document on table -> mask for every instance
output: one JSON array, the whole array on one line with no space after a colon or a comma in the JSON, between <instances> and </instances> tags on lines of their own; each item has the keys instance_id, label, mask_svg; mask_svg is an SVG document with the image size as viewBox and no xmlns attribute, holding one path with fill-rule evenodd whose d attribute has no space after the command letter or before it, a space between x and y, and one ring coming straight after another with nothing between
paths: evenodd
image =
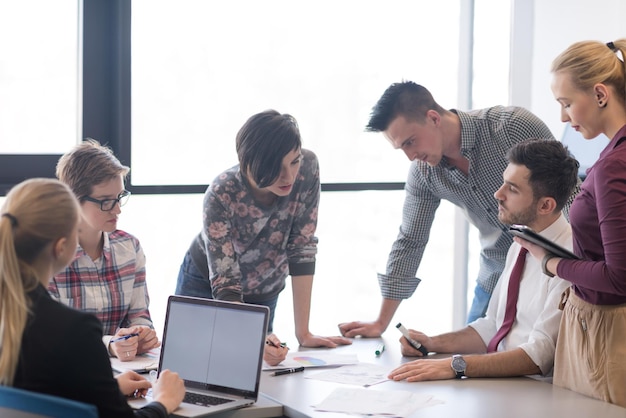
<instances>
[{"instance_id":1,"label":"document on table","mask_svg":"<svg viewBox=\"0 0 626 418\"><path fill-rule=\"evenodd\" d=\"M305 376L305 378L320 380L345 384L352 384L367 387L390 380L387 377L391 369L388 367L384 367L369 363L360 363L353 365L347 365L332 369L323 371Z\"/></svg>"},{"instance_id":2,"label":"document on table","mask_svg":"<svg viewBox=\"0 0 626 418\"><path fill-rule=\"evenodd\" d=\"M369 389L351 388L337 388L325 399L319 404L314 406L317 411L330 412L336 412L373 416L396 417L405 417L410 415L418 409L443 403L432 396L405 391L382 391Z\"/></svg>"},{"instance_id":3,"label":"document on table","mask_svg":"<svg viewBox=\"0 0 626 418\"><path fill-rule=\"evenodd\" d=\"M137 356L132 360L123 362L116 357L111 357L110 360L112 369L117 372L121 373L130 370L140 373L147 373L152 370L157 370L160 356L160 348L155 348L146 353Z\"/></svg>"},{"instance_id":4,"label":"document on table","mask_svg":"<svg viewBox=\"0 0 626 418\"><path fill-rule=\"evenodd\" d=\"M263 366L263 370L272 370L290 368L303 367L307 368L312 367L320 367L337 366L358 363L358 358L356 354L337 354L330 351L312 350L310 351L306 351L292 352L288 353L286 359L284 360L276 366L270 366L265 362Z\"/></svg>"}]
</instances>

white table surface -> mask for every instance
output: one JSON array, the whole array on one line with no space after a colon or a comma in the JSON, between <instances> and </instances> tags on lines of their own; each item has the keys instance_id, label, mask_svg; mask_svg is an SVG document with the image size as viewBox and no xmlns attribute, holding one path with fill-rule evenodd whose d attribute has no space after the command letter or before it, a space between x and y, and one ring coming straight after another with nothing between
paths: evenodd
<instances>
[{"instance_id":1,"label":"white table surface","mask_svg":"<svg viewBox=\"0 0 626 418\"><path fill-rule=\"evenodd\" d=\"M448 418L456 416L474 418L626 418L626 408L596 400L545 382L525 377L515 378L480 378L409 383L388 381L372 386L368 390L393 390L414 391L433 396L445 403L418 410L410 417ZM265 396L283 405L283 413L290 417L322 417L326 418L349 417L345 414L316 411L312 406L321 402L337 387L358 387L336 383L304 378L308 373L317 373L321 368L307 368L304 372L274 377L267 371L262 372L261 391ZM398 338L372 339L358 339L354 340L353 345L336 348L337 353L356 353L360 361L381 365L391 369L404 362L412 359L401 357ZM381 342L385 343L386 348L383 354L377 357L373 352ZM298 351L305 351L311 349L303 348Z\"/></svg>"}]
</instances>

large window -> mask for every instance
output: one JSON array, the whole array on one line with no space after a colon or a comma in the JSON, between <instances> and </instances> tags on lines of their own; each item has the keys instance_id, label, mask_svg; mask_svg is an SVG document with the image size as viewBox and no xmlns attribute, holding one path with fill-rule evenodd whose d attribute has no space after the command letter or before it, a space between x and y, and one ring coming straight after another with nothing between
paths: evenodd
<instances>
[{"instance_id":1,"label":"large window","mask_svg":"<svg viewBox=\"0 0 626 418\"><path fill-rule=\"evenodd\" d=\"M157 329L162 325L166 297L173 292L179 264L192 237L201 228L201 192L217 173L236 163L234 135L249 115L270 108L294 115L299 121L305 147L314 150L320 158L323 189L340 191L322 193L318 233L320 245L312 311L313 332L335 333L337 321L375 318L381 300L375 273L384 270L386 257L398 229L404 194L401 189L410 163L401 151L393 150L380 134L364 133L370 109L390 83L410 79L427 87L444 108L465 108L507 103L509 1L495 0L445 0L433 2L390 0L292 2L285 0L216 2L199 0L102 0L50 2L42 0L14 1L0 0L0 182L14 182L16 169L39 176L37 155L22 161L17 154L47 154L45 173L52 176L55 159L80 139L90 136L110 144L125 163L131 166L133 196L121 218L120 227L136 235L146 250L152 311ZM457 237L454 206L444 202L437 214L427 251L417 274L423 281L415 296L403 303L397 316L410 325L431 333L448 330L452 323L454 241ZM282 334L292 332L289 289L280 296L276 326ZM473 289L477 257L475 237L470 237L469 290ZM473 102L459 100L459 92L474 84ZM473 51L475 64L468 69L461 61ZM475 29L459 24L475 19ZM1 154L14 154L6 161Z\"/></svg>"},{"instance_id":2,"label":"large window","mask_svg":"<svg viewBox=\"0 0 626 418\"><path fill-rule=\"evenodd\" d=\"M0 154L32 154L61 153L77 142L79 132L78 79L78 1L28 0L24 1L0 0Z\"/></svg>"},{"instance_id":3,"label":"large window","mask_svg":"<svg viewBox=\"0 0 626 418\"><path fill-rule=\"evenodd\" d=\"M202 0L157 1L153 0L133 0L132 12L132 151L133 183L138 184L207 184L222 170L236 163L234 140L236 132L250 115L269 108L296 116L302 131L304 146L315 151L320 159L322 182L404 182L409 162L401 152L394 152L381 135L363 132L371 107L390 83L407 79L427 86L441 103L451 107L456 107L459 27L459 0L420 2L414 0L358 1L323 0L308 2L283 0L210 2Z\"/></svg>"},{"instance_id":4,"label":"large window","mask_svg":"<svg viewBox=\"0 0 626 418\"><path fill-rule=\"evenodd\" d=\"M457 108L460 1L418 2L407 0L349 2L325 0L310 2L238 0L218 3L199 0L164 1L134 0L132 6L132 175L134 185L208 184L217 174L236 163L235 133L251 114L270 108L294 115L299 123L305 147L314 150L320 159L322 183L369 183L394 182L401 188L410 163L401 151L394 150L381 135L363 132L372 106L391 82L410 80L425 85L442 105ZM335 334L337 321L375 319L381 299L375 272L384 271L387 254L399 228L403 191L325 192L320 206L318 267L315 280L312 318ZM415 298L405 304L412 317L433 310L442 313L429 329L447 329L451 322L452 262L448 262L453 252L453 209L444 202L429 249L418 274L425 281ZM180 261L193 235L199 232L201 221L201 196L167 199L174 207L160 206L159 212L176 213L175 218L165 217L168 245L172 239L182 239L176 244L147 249L150 259L167 260L168 265L151 274L159 274L160 288L151 292L172 293ZM289 289L281 294L276 328L279 333L292 333L293 327L279 325L292 320ZM151 210L147 199L133 199L133 206L124 209L140 216ZM342 307L328 312L328 306Z\"/></svg>"}]
</instances>

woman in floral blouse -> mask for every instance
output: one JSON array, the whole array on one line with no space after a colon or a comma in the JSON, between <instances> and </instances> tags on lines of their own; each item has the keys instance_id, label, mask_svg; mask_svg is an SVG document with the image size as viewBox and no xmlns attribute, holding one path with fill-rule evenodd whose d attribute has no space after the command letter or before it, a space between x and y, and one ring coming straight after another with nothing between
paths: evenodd
<instances>
[{"instance_id":1,"label":"woman in floral blouse","mask_svg":"<svg viewBox=\"0 0 626 418\"><path fill-rule=\"evenodd\" d=\"M292 275L293 300L296 336L301 346L314 347L335 347L339 344L349 344L350 340L340 337L322 337L314 335L308 330L311 294L318 240L315 236L320 191L319 166L315 153L301 148L301 139L296 120L290 115L268 110L250 117L237 134L236 143L239 164L223 172L214 180L205 193L203 209L203 230L194 240L182 263L175 294L265 305L270 308L269 333L273 330L272 324L279 293L284 289L287 276ZM268 346L274 346L277 358L283 358L287 350L279 348L279 340L270 334Z\"/></svg>"}]
</instances>

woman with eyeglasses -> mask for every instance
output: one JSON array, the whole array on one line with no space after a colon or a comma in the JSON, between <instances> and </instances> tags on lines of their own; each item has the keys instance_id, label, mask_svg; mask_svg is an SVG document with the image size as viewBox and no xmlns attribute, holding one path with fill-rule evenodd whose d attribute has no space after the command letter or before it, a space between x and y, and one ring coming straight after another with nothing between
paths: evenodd
<instances>
[{"instance_id":1,"label":"woman with eyeglasses","mask_svg":"<svg viewBox=\"0 0 626 418\"><path fill-rule=\"evenodd\" d=\"M236 147L239 163L218 175L205 193L203 211L203 230L193 241L181 265L176 290L176 294L264 305L270 308L269 334L264 358L271 364L277 364L286 356L287 348L272 334L275 309L279 295L284 288L287 276L291 276L296 337L300 345L310 347L335 347L339 344L349 344L350 340L339 336L325 337L314 335L309 329L310 304L318 241L315 235L320 191L319 166L315 153L301 148L301 137L296 120L290 115L269 110L250 116L236 135Z\"/></svg>"},{"instance_id":2,"label":"woman with eyeglasses","mask_svg":"<svg viewBox=\"0 0 626 418\"><path fill-rule=\"evenodd\" d=\"M70 265L50 282L48 289L53 298L64 304L96 315L103 325L103 341L112 356L116 356L122 361L132 361L137 354L142 354L160 345L148 310L149 300L146 282L145 255L137 238L126 232L117 229L117 223L122 207L131 195L124 187L124 180L129 171L114 155L110 149L91 139L83 142L61 157L57 165L57 177L71 188L80 203L81 213L78 248Z\"/></svg>"}]
</instances>

